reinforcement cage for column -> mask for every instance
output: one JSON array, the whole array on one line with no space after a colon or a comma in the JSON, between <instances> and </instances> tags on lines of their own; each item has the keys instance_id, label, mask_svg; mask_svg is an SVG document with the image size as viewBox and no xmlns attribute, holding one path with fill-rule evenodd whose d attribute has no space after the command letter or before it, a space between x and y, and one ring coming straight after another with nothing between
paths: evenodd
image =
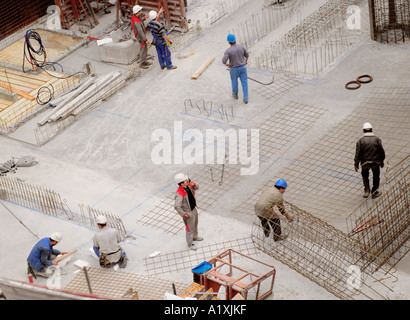
<instances>
[{"instance_id":1,"label":"reinforcement cage for column","mask_svg":"<svg viewBox=\"0 0 410 320\"><path fill-rule=\"evenodd\" d=\"M410 190L409 185L410 159L410 154L400 162L386 172L385 181L379 189L383 194L375 201L367 200L362 204L353 212L346 219L349 236L355 239L362 244L371 248L376 256L380 257L377 262L382 265L388 261L394 266L410 251L410 220L409 197Z\"/></svg>"},{"instance_id":2,"label":"reinforcement cage for column","mask_svg":"<svg viewBox=\"0 0 410 320\"><path fill-rule=\"evenodd\" d=\"M339 298L347 300L356 299L385 299L380 286L385 286L376 279L378 273L383 273L383 269L374 274L367 271L376 269L374 263L368 260L369 255L374 257L373 261L378 262L378 258L374 256L369 248L337 229L290 203L285 201L286 211L293 217L293 221L289 222L285 219L280 219L281 235L284 240L279 240L273 234L271 226L268 233L266 228L262 227L260 219L256 217L252 227L252 240L256 248L280 261L314 282ZM273 230L279 225L273 224Z\"/></svg>"}]
</instances>

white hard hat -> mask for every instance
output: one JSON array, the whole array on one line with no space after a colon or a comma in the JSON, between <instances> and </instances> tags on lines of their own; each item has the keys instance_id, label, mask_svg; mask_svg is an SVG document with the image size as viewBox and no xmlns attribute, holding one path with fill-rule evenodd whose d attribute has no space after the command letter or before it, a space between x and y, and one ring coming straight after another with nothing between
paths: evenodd
<instances>
[{"instance_id":1,"label":"white hard hat","mask_svg":"<svg viewBox=\"0 0 410 320\"><path fill-rule=\"evenodd\" d=\"M59 243L60 241L61 243L62 237L61 233L57 232L55 232L50 235L50 239L55 241Z\"/></svg>"},{"instance_id":2,"label":"white hard hat","mask_svg":"<svg viewBox=\"0 0 410 320\"><path fill-rule=\"evenodd\" d=\"M175 175L174 179L176 184L178 184L188 179L188 176L182 173L179 173Z\"/></svg>"},{"instance_id":3,"label":"white hard hat","mask_svg":"<svg viewBox=\"0 0 410 320\"><path fill-rule=\"evenodd\" d=\"M96 220L97 224L106 224L107 222L107 218L104 216L100 215L96 217Z\"/></svg>"},{"instance_id":4,"label":"white hard hat","mask_svg":"<svg viewBox=\"0 0 410 320\"><path fill-rule=\"evenodd\" d=\"M142 10L144 8L138 5L135 5L133 8L133 14L135 14Z\"/></svg>"},{"instance_id":5,"label":"white hard hat","mask_svg":"<svg viewBox=\"0 0 410 320\"><path fill-rule=\"evenodd\" d=\"M363 129L362 127L363 130L372 129L372 125L368 122L367 122L363 124Z\"/></svg>"},{"instance_id":6,"label":"white hard hat","mask_svg":"<svg viewBox=\"0 0 410 320\"><path fill-rule=\"evenodd\" d=\"M157 15L157 12L155 10L151 10L149 13L149 19L152 20L156 19Z\"/></svg>"}]
</instances>

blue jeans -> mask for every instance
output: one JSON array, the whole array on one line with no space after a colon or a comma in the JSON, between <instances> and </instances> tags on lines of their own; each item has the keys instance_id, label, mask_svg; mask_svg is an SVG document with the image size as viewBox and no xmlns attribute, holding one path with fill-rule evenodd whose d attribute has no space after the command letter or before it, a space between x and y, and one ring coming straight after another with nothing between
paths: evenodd
<instances>
[{"instance_id":1,"label":"blue jeans","mask_svg":"<svg viewBox=\"0 0 410 320\"><path fill-rule=\"evenodd\" d=\"M158 59L161 67L165 67L166 66L168 68L172 67L171 56L170 50L169 49L165 42L157 40L155 46L156 46L156 50L158 55Z\"/></svg>"},{"instance_id":2,"label":"blue jeans","mask_svg":"<svg viewBox=\"0 0 410 320\"><path fill-rule=\"evenodd\" d=\"M243 99L244 101L248 101L248 91L247 70L245 64L244 66L236 67L231 67L230 69L230 73L232 88L233 94L238 94L238 78L240 79L242 87L243 93Z\"/></svg>"}]
</instances>

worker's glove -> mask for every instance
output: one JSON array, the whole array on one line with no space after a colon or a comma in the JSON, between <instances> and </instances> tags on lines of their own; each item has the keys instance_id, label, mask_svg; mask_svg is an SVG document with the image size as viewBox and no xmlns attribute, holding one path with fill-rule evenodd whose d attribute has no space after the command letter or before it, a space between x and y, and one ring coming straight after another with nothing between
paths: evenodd
<instances>
[{"instance_id":1,"label":"worker's glove","mask_svg":"<svg viewBox=\"0 0 410 320\"><path fill-rule=\"evenodd\" d=\"M188 223L187 222L189 218L189 216L186 212L182 217L184 221L184 223Z\"/></svg>"},{"instance_id":2,"label":"worker's glove","mask_svg":"<svg viewBox=\"0 0 410 320\"><path fill-rule=\"evenodd\" d=\"M355 165L354 167L356 172L358 171L358 166Z\"/></svg>"}]
</instances>

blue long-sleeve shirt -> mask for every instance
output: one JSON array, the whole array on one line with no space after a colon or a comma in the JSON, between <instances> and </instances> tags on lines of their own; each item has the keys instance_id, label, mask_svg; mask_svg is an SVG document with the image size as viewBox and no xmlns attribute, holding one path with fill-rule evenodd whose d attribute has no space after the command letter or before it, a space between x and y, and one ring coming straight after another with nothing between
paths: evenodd
<instances>
[{"instance_id":1,"label":"blue long-sleeve shirt","mask_svg":"<svg viewBox=\"0 0 410 320\"><path fill-rule=\"evenodd\" d=\"M61 252L53 247L49 238L40 239L32 249L27 259L29 265L37 271L44 272L44 267L52 265L52 261L50 259L51 254L55 255L59 255Z\"/></svg>"}]
</instances>

